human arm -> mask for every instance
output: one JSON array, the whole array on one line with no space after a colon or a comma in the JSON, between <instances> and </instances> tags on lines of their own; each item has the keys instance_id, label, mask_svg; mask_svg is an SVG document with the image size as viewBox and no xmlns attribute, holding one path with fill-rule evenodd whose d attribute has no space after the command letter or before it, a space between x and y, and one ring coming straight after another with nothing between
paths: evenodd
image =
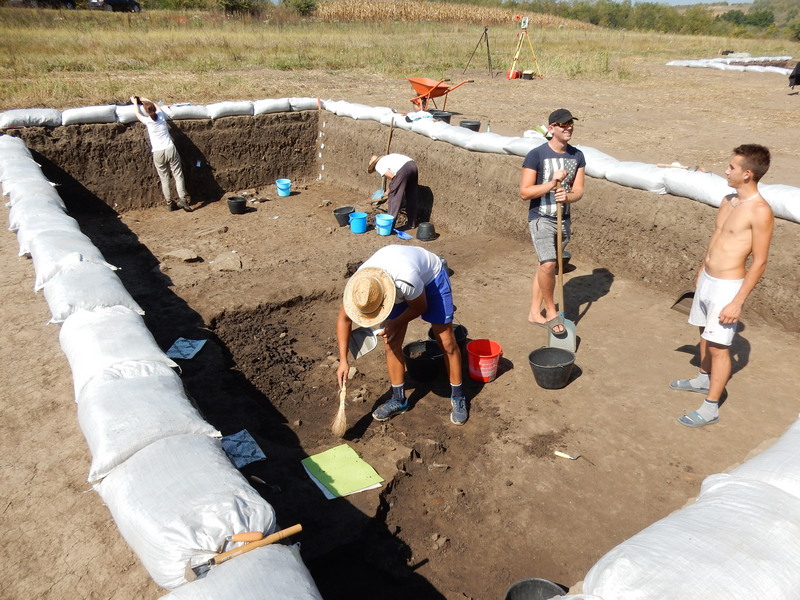
<instances>
[{"instance_id":1,"label":"human arm","mask_svg":"<svg viewBox=\"0 0 800 600\"><path fill-rule=\"evenodd\" d=\"M424 290L418 297L412 300L406 300L407 307L405 311L393 319L387 320L384 324L382 336L387 344L392 341L399 331L404 331L407 324L427 311L427 300Z\"/></svg>"},{"instance_id":2,"label":"human arm","mask_svg":"<svg viewBox=\"0 0 800 600\"><path fill-rule=\"evenodd\" d=\"M562 186L562 190L556 191L556 202L573 203L579 201L582 197L584 192L585 178L585 168L581 167L577 171L568 192ZM566 171L563 171L566 175ZM559 171L556 172L558 175Z\"/></svg>"},{"instance_id":3,"label":"human arm","mask_svg":"<svg viewBox=\"0 0 800 600\"><path fill-rule=\"evenodd\" d=\"M352 327L352 320L347 316L343 305L340 309L336 325L337 346L339 355L339 365L336 373L338 385L341 388L347 380L349 374L350 366L347 359L348 358L349 340Z\"/></svg>"},{"instance_id":4,"label":"human arm","mask_svg":"<svg viewBox=\"0 0 800 600\"><path fill-rule=\"evenodd\" d=\"M135 114L138 120L143 123L146 123L149 118L142 110L141 99L139 96L131 96L130 99L133 105L135 110Z\"/></svg>"},{"instance_id":5,"label":"human arm","mask_svg":"<svg viewBox=\"0 0 800 600\"><path fill-rule=\"evenodd\" d=\"M566 170L559 170L555 171L553 179L536 185L537 175L537 170L523 167L520 188L520 198L523 200L530 200L539 198L556 189L557 185L567 176Z\"/></svg>"},{"instance_id":6,"label":"human arm","mask_svg":"<svg viewBox=\"0 0 800 600\"><path fill-rule=\"evenodd\" d=\"M744 303L766 270L769 248L773 232L774 218L771 208L766 205L756 209L756 216L752 224L752 249L751 254L752 258L750 267L746 272L741 287L733 300L720 311L719 322L723 324L731 324L738 321Z\"/></svg>"}]
</instances>

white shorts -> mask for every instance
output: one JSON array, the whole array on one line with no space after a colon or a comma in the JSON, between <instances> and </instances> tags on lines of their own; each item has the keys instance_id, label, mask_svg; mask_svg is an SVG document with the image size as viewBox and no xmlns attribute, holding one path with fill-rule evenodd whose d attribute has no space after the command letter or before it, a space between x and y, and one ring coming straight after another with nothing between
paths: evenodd
<instances>
[{"instance_id":1,"label":"white shorts","mask_svg":"<svg viewBox=\"0 0 800 600\"><path fill-rule=\"evenodd\" d=\"M719 323L719 314L723 308L729 304L739 291L743 283L743 279L735 280L728 280L711 277L703 270L700 275L688 321L690 324L705 328L700 336L710 342L730 347L737 329L738 323L724 324Z\"/></svg>"}]
</instances>

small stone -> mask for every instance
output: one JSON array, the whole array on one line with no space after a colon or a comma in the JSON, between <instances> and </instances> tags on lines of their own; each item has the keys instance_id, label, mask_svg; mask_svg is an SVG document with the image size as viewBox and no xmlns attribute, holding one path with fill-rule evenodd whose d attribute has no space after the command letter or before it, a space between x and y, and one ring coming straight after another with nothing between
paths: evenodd
<instances>
[{"instance_id":1,"label":"small stone","mask_svg":"<svg viewBox=\"0 0 800 600\"><path fill-rule=\"evenodd\" d=\"M168 259L185 262L196 262L202 260L195 252L188 249L183 248L170 251L164 255L164 259L168 261Z\"/></svg>"},{"instance_id":2,"label":"small stone","mask_svg":"<svg viewBox=\"0 0 800 600\"><path fill-rule=\"evenodd\" d=\"M509 480L506 480L505 485L507 486L511 486L513 485L513 481Z\"/></svg>"},{"instance_id":3,"label":"small stone","mask_svg":"<svg viewBox=\"0 0 800 600\"><path fill-rule=\"evenodd\" d=\"M300 419L293 421L293 425L297 427L300 427L302 424L302 420L298 420Z\"/></svg>"},{"instance_id":4,"label":"small stone","mask_svg":"<svg viewBox=\"0 0 800 600\"><path fill-rule=\"evenodd\" d=\"M348 380L351 380L358 372L358 371L355 366L351 366L348 373Z\"/></svg>"}]
</instances>

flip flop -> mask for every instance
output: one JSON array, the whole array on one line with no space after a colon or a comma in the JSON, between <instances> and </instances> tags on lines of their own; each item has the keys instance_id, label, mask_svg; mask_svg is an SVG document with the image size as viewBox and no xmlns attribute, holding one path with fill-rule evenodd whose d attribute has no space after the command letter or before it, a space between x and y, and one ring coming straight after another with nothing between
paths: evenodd
<instances>
[{"instance_id":1,"label":"flip flop","mask_svg":"<svg viewBox=\"0 0 800 600\"><path fill-rule=\"evenodd\" d=\"M716 417L708 421L704 418L696 410L677 418L679 423L687 427L696 428L717 423L719 419Z\"/></svg>"},{"instance_id":2,"label":"flip flop","mask_svg":"<svg viewBox=\"0 0 800 600\"><path fill-rule=\"evenodd\" d=\"M559 313L558 315L544 324L555 336L564 336L567 332L562 316ZM556 332L554 328L560 325L563 331Z\"/></svg>"}]
</instances>

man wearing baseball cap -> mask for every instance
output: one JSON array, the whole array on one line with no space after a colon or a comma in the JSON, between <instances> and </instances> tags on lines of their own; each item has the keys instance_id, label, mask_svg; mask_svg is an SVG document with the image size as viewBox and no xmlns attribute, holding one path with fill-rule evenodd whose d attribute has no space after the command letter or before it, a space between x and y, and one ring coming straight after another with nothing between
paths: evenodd
<instances>
[{"instance_id":1,"label":"man wearing baseball cap","mask_svg":"<svg viewBox=\"0 0 800 600\"><path fill-rule=\"evenodd\" d=\"M419 317L430 323L433 334L445 356L445 365L451 385L451 423L463 425L468 419L466 400L462 390L461 355L454 333L452 323L454 310L450 280L441 258L435 254L417 246L389 245L380 249L364 262L348 281L345 288L336 328L339 361L337 380L340 387L346 382L349 373L348 352L352 323L362 327L380 327L376 334L384 339L387 369L392 390L392 398L375 409L371 416L379 421L385 421L408 410L409 406L404 390L405 370L403 344L409 322Z\"/></svg>"},{"instance_id":2,"label":"man wearing baseball cap","mask_svg":"<svg viewBox=\"0 0 800 600\"><path fill-rule=\"evenodd\" d=\"M520 188L520 198L529 201L528 220L529 229L539 262L539 266L532 280L532 301L528 319L531 324L549 329L556 336L564 335L566 331L562 318L556 309L554 297L557 263L557 203L562 204L562 243L565 248L570 238L570 205L580 200L584 192L585 170L585 159L582 152L569 144L573 136L575 118L568 109L560 108L551 113L548 120L549 141L530 151L524 160ZM541 310L544 303L544 316Z\"/></svg>"}]
</instances>

